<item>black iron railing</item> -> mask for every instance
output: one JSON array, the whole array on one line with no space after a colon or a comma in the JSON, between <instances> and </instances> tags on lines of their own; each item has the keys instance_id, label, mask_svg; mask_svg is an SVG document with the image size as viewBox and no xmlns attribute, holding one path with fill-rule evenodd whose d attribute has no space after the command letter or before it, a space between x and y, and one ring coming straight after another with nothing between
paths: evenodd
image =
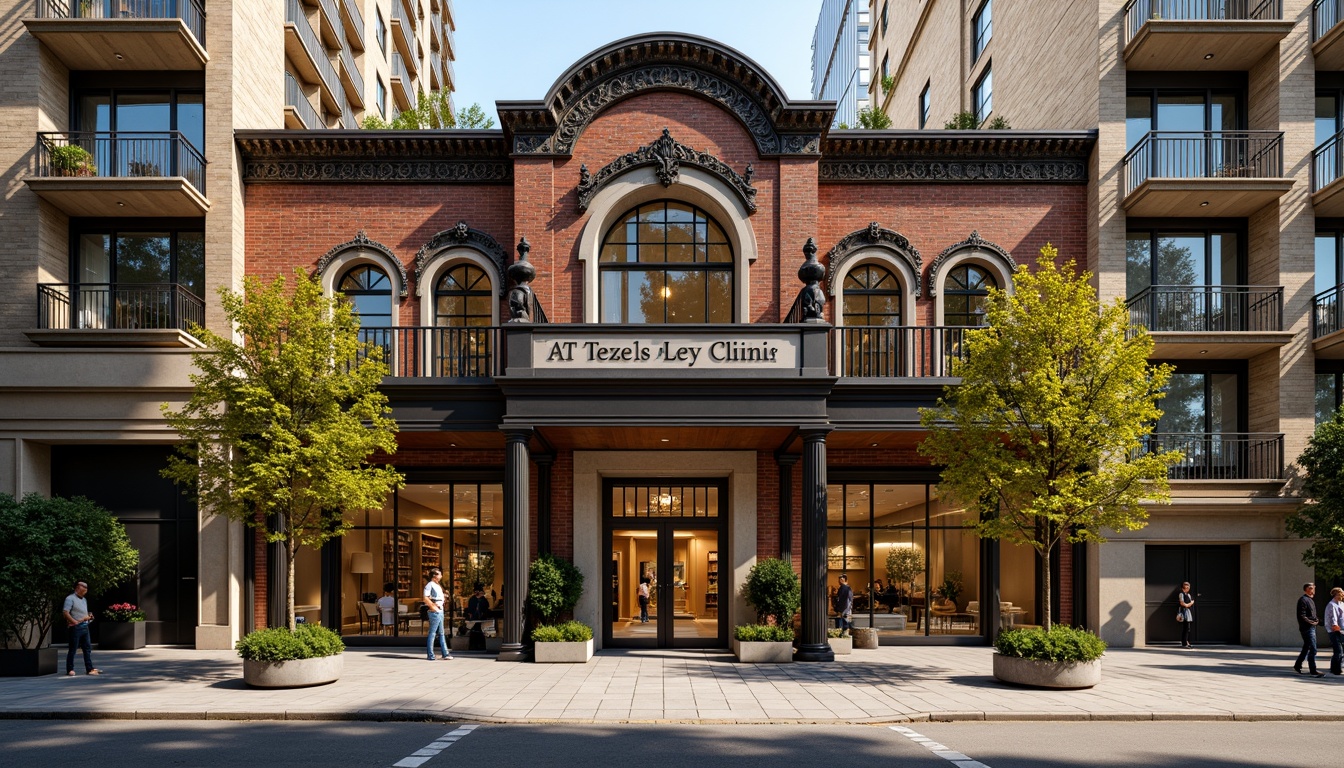
<instances>
[{"instance_id":1,"label":"black iron railing","mask_svg":"<svg viewBox=\"0 0 1344 768\"><path fill-rule=\"evenodd\" d=\"M1132 148L1124 158L1126 177L1126 195L1151 178L1279 178L1283 177L1282 133L1277 131L1195 131L1191 132L1151 131Z\"/></svg>"},{"instance_id":2,"label":"black iron railing","mask_svg":"<svg viewBox=\"0 0 1344 768\"><path fill-rule=\"evenodd\" d=\"M1191 21L1283 20L1283 0L1130 0L1125 7L1126 42L1132 40L1147 22L1162 20Z\"/></svg>"},{"instance_id":3,"label":"black iron railing","mask_svg":"<svg viewBox=\"0 0 1344 768\"><path fill-rule=\"evenodd\" d=\"M1314 0L1312 12L1311 27L1312 43L1318 40L1344 19L1344 0Z\"/></svg>"},{"instance_id":4,"label":"black iron railing","mask_svg":"<svg viewBox=\"0 0 1344 768\"><path fill-rule=\"evenodd\" d=\"M1317 192L1339 178L1344 174L1344 155L1341 151L1340 139L1344 132L1343 130L1325 141L1313 150L1313 156L1311 178L1312 192Z\"/></svg>"},{"instance_id":5,"label":"black iron railing","mask_svg":"<svg viewBox=\"0 0 1344 768\"><path fill-rule=\"evenodd\" d=\"M297 113L307 129L318 129L326 127L313 107L303 92L301 87L297 81L289 72L284 72L286 105L293 107Z\"/></svg>"},{"instance_id":6,"label":"black iron railing","mask_svg":"<svg viewBox=\"0 0 1344 768\"><path fill-rule=\"evenodd\" d=\"M972 328L943 326L851 326L833 329L831 355L834 375L845 377L945 377L951 375L952 362L965 355L964 334Z\"/></svg>"},{"instance_id":7,"label":"black iron railing","mask_svg":"<svg viewBox=\"0 0 1344 768\"><path fill-rule=\"evenodd\" d=\"M1257 479L1270 480L1282 479L1284 474L1284 435L1265 433L1153 433L1144 438L1140 453L1179 451L1184 458L1169 470L1170 479L1195 480Z\"/></svg>"},{"instance_id":8,"label":"black iron railing","mask_svg":"<svg viewBox=\"0 0 1344 768\"><path fill-rule=\"evenodd\" d=\"M202 0L38 0L38 18L103 19L162 19L179 18L184 22L200 45L205 46L205 13Z\"/></svg>"},{"instance_id":9,"label":"black iron railing","mask_svg":"<svg viewBox=\"0 0 1344 768\"><path fill-rule=\"evenodd\" d=\"M1131 324L1160 332L1220 332L1243 331L1273 332L1282 331L1283 288L1279 286L1178 286L1156 285L1143 290L1127 301Z\"/></svg>"},{"instance_id":10,"label":"black iron railing","mask_svg":"<svg viewBox=\"0 0 1344 768\"><path fill-rule=\"evenodd\" d=\"M500 327L396 327L360 329L360 341L383 348L383 359L393 377L489 378L502 373L500 349L502 336Z\"/></svg>"},{"instance_id":11,"label":"black iron railing","mask_svg":"<svg viewBox=\"0 0 1344 768\"><path fill-rule=\"evenodd\" d=\"M107 178L165 177L183 177L205 195L205 160L201 152L179 131L154 132L43 132L38 134L38 175L43 176L93 176Z\"/></svg>"},{"instance_id":12,"label":"black iron railing","mask_svg":"<svg viewBox=\"0 0 1344 768\"><path fill-rule=\"evenodd\" d=\"M124 330L147 329L172 329L189 330L191 325L204 325L204 301L180 284L116 283L82 284L38 284L38 327L42 329L103 329Z\"/></svg>"},{"instance_id":13,"label":"black iron railing","mask_svg":"<svg viewBox=\"0 0 1344 768\"><path fill-rule=\"evenodd\" d=\"M1337 285L1315 295L1313 299L1312 328L1312 338L1316 339L1338 331L1344 328L1344 318L1341 314L1340 290L1342 286Z\"/></svg>"}]
</instances>

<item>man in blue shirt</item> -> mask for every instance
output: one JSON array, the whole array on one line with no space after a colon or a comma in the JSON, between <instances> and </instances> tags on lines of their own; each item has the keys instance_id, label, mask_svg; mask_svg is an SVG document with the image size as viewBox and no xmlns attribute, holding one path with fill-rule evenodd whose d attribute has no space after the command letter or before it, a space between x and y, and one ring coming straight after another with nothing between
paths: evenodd
<instances>
[{"instance_id":1,"label":"man in blue shirt","mask_svg":"<svg viewBox=\"0 0 1344 768\"><path fill-rule=\"evenodd\" d=\"M1327 605L1325 613L1325 623L1332 645L1332 653L1330 665L1331 674L1338 675L1342 673L1341 664L1344 659L1344 589L1335 586L1331 591L1331 602Z\"/></svg>"}]
</instances>

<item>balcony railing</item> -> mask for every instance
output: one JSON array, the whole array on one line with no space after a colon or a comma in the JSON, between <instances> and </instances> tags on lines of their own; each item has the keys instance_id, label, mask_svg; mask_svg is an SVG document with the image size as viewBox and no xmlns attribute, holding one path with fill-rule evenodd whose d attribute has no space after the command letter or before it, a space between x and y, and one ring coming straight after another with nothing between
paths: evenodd
<instances>
[{"instance_id":1,"label":"balcony railing","mask_svg":"<svg viewBox=\"0 0 1344 768\"><path fill-rule=\"evenodd\" d=\"M1318 40L1344 19L1344 0L1315 0L1312 11L1311 28L1312 41L1314 42Z\"/></svg>"},{"instance_id":2,"label":"balcony railing","mask_svg":"<svg viewBox=\"0 0 1344 768\"><path fill-rule=\"evenodd\" d=\"M1283 0L1130 0L1125 7L1126 42L1133 39L1149 20L1203 21L1224 21L1247 20L1272 21L1283 19Z\"/></svg>"},{"instance_id":3,"label":"balcony railing","mask_svg":"<svg viewBox=\"0 0 1344 768\"><path fill-rule=\"evenodd\" d=\"M1312 330L1312 338L1317 339L1340 330L1344 327L1344 318L1340 299L1341 285L1337 285L1315 295L1313 299Z\"/></svg>"},{"instance_id":4,"label":"balcony railing","mask_svg":"<svg viewBox=\"0 0 1344 768\"><path fill-rule=\"evenodd\" d=\"M204 302L184 286L176 284L119 283L121 284L38 284L38 327L42 329L82 329L117 330L170 329L189 330L191 325L204 325Z\"/></svg>"},{"instance_id":5,"label":"balcony railing","mask_svg":"<svg viewBox=\"0 0 1344 768\"><path fill-rule=\"evenodd\" d=\"M156 132L43 132L38 134L38 174L45 177L58 176L78 176L108 178L165 177L183 177L201 193L205 194L205 160L200 151L179 131ZM66 149L77 146L82 151Z\"/></svg>"},{"instance_id":6,"label":"balcony railing","mask_svg":"<svg viewBox=\"0 0 1344 768\"><path fill-rule=\"evenodd\" d=\"M308 20L299 0L286 0L286 21L295 27L303 48L313 62L321 79L329 90L334 94L341 89L334 67L326 52L326 48Z\"/></svg>"},{"instance_id":7,"label":"balcony railing","mask_svg":"<svg viewBox=\"0 0 1344 768\"><path fill-rule=\"evenodd\" d=\"M1284 435L1264 433L1153 433L1144 438L1140 453L1180 451L1184 458L1169 469L1169 478L1175 480L1281 480L1284 474Z\"/></svg>"},{"instance_id":8,"label":"balcony railing","mask_svg":"<svg viewBox=\"0 0 1344 768\"><path fill-rule=\"evenodd\" d=\"M1279 178L1283 177L1282 133L1275 131L1207 131L1185 132L1151 131L1124 157L1126 172L1126 194L1131 193L1150 178Z\"/></svg>"},{"instance_id":9,"label":"balcony railing","mask_svg":"<svg viewBox=\"0 0 1344 768\"><path fill-rule=\"evenodd\" d=\"M500 348L502 337L499 327L395 327L360 329L360 341L383 348L383 359L393 377L491 378L502 373Z\"/></svg>"},{"instance_id":10,"label":"balcony railing","mask_svg":"<svg viewBox=\"0 0 1344 768\"><path fill-rule=\"evenodd\" d=\"M402 55L398 53L393 53L391 57L391 67L392 77L401 79L404 85L409 88L410 80Z\"/></svg>"},{"instance_id":11,"label":"balcony railing","mask_svg":"<svg viewBox=\"0 0 1344 768\"><path fill-rule=\"evenodd\" d=\"M356 0L340 0L342 9L349 15L358 47L362 50L365 44L364 40L365 32L364 21ZM347 30L347 38L351 37L350 32L353 30Z\"/></svg>"},{"instance_id":12,"label":"balcony railing","mask_svg":"<svg viewBox=\"0 0 1344 768\"><path fill-rule=\"evenodd\" d=\"M354 86L356 92L360 94L364 94L364 82L361 74L358 68L355 64L353 56L348 47L341 50L339 55L344 69L348 74Z\"/></svg>"},{"instance_id":13,"label":"balcony railing","mask_svg":"<svg viewBox=\"0 0 1344 768\"><path fill-rule=\"evenodd\" d=\"M1147 288L1127 301L1131 325L1159 332L1277 332L1282 330L1283 287L1277 286L1175 286L1158 285Z\"/></svg>"},{"instance_id":14,"label":"balcony railing","mask_svg":"<svg viewBox=\"0 0 1344 768\"><path fill-rule=\"evenodd\" d=\"M963 336L971 328L931 326L850 326L833 329L831 355L834 375L844 377L950 377L953 360L964 357Z\"/></svg>"},{"instance_id":15,"label":"balcony railing","mask_svg":"<svg viewBox=\"0 0 1344 768\"><path fill-rule=\"evenodd\" d=\"M192 33L198 43L205 45L204 25L205 13L202 0L38 0L38 18L102 19L181 19Z\"/></svg>"},{"instance_id":16,"label":"balcony railing","mask_svg":"<svg viewBox=\"0 0 1344 768\"><path fill-rule=\"evenodd\" d=\"M326 127L317 112L304 94L301 87L297 81L289 72L285 72L285 91L286 105L294 108L298 114L305 127L309 129L317 129Z\"/></svg>"},{"instance_id":17,"label":"balcony railing","mask_svg":"<svg viewBox=\"0 0 1344 768\"><path fill-rule=\"evenodd\" d=\"M1313 156L1311 180L1313 193L1319 191L1337 179L1344 175L1344 153L1341 153L1341 136L1344 136L1343 130L1325 141L1313 150Z\"/></svg>"}]
</instances>

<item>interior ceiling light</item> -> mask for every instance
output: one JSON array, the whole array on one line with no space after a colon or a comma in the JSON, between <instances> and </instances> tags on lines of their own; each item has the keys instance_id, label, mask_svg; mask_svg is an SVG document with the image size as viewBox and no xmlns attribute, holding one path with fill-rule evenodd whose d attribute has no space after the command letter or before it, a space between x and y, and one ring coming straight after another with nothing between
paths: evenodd
<instances>
[{"instance_id":1,"label":"interior ceiling light","mask_svg":"<svg viewBox=\"0 0 1344 768\"><path fill-rule=\"evenodd\" d=\"M1212 53L1206 53L1203 58L1206 60L1210 60L1214 58L1214 54Z\"/></svg>"},{"instance_id":2,"label":"interior ceiling light","mask_svg":"<svg viewBox=\"0 0 1344 768\"><path fill-rule=\"evenodd\" d=\"M661 438L660 441L661 442L665 443L670 442L670 439L668 438Z\"/></svg>"},{"instance_id":3,"label":"interior ceiling light","mask_svg":"<svg viewBox=\"0 0 1344 768\"><path fill-rule=\"evenodd\" d=\"M876 442L874 442L870 444L870 447L874 447L874 448L878 447L878 443Z\"/></svg>"},{"instance_id":4,"label":"interior ceiling light","mask_svg":"<svg viewBox=\"0 0 1344 768\"><path fill-rule=\"evenodd\" d=\"M1209 201L1204 201L1200 203L1200 207L1206 207L1210 205Z\"/></svg>"},{"instance_id":5,"label":"interior ceiling light","mask_svg":"<svg viewBox=\"0 0 1344 768\"><path fill-rule=\"evenodd\" d=\"M120 53L115 53L114 51L114 57L119 61L124 60L124 56Z\"/></svg>"}]
</instances>

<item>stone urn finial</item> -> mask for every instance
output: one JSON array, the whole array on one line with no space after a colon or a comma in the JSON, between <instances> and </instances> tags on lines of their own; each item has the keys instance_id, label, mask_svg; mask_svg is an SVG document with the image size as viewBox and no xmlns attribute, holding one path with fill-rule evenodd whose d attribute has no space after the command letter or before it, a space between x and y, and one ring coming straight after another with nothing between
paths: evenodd
<instances>
[{"instance_id":1,"label":"stone urn finial","mask_svg":"<svg viewBox=\"0 0 1344 768\"><path fill-rule=\"evenodd\" d=\"M508 295L508 301L510 313L510 322L532 323L533 293L529 283L537 277L535 267L527 260L531 247L525 237L521 237L517 247L518 259L507 268L507 277L515 283Z\"/></svg>"},{"instance_id":2,"label":"stone urn finial","mask_svg":"<svg viewBox=\"0 0 1344 768\"><path fill-rule=\"evenodd\" d=\"M802 249L805 256L805 261L798 271L798 276L805 284L800 294L799 300L803 322L816 323L824 322L824 314L826 297L819 283L825 276L825 267L817 261L817 247L813 238L809 237Z\"/></svg>"}]
</instances>

